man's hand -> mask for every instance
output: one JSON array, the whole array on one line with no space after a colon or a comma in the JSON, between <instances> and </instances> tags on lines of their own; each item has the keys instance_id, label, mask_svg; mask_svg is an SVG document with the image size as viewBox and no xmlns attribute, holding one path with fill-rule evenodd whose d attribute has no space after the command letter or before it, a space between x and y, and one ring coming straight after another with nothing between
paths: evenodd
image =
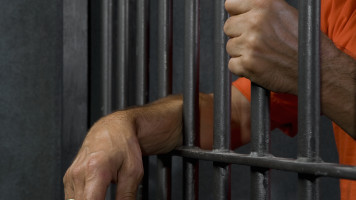
<instances>
[{"instance_id":1,"label":"man's hand","mask_svg":"<svg viewBox=\"0 0 356 200\"><path fill-rule=\"evenodd\" d=\"M225 33L230 37L226 48L231 58L229 62L229 69L237 75L245 77L258 84L266 88L275 92L283 92L297 95L298 91L298 13L296 9L290 6L283 0L226 0L225 7L231 16L226 22L224 28ZM322 112L341 127L352 137L356 140L356 127L355 123L356 115L355 103L356 79L356 60L338 49L326 35L321 34L321 106Z\"/></svg>"},{"instance_id":2,"label":"man's hand","mask_svg":"<svg viewBox=\"0 0 356 200\"><path fill-rule=\"evenodd\" d=\"M296 9L290 6L282 0L227 0L225 6L231 17L226 22L224 28L225 33L230 37L226 49L231 58L229 62L229 69L237 75L245 77L258 84L270 90L277 92L284 92L297 94L298 64L298 14Z\"/></svg>"},{"instance_id":3,"label":"man's hand","mask_svg":"<svg viewBox=\"0 0 356 200\"><path fill-rule=\"evenodd\" d=\"M91 128L76 158L71 166L67 171L63 179L65 192L65 199L90 200L105 199L106 191L111 182L117 183L116 200L126 199L135 200L137 187L143 175L143 167L140 147L136 135L136 131L130 118L116 113L101 119Z\"/></svg>"},{"instance_id":4,"label":"man's hand","mask_svg":"<svg viewBox=\"0 0 356 200\"><path fill-rule=\"evenodd\" d=\"M141 107L132 108L124 111L120 111L109 115L99 120L90 130L75 160L68 170L63 179L66 199L87 200L91 200L104 199L107 188L111 182L117 183L116 200L127 199L133 200L139 183L143 174L142 160L141 155L163 154L169 152L175 148L182 145L182 113L183 103L182 96L178 95L172 95ZM245 144L249 141L250 129L249 117L250 109L248 100L234 87L232 90L232 105L231 128L233 133L233 137L232 148ZM199 94L200 126L200 147L206 149L211 149L213 142L213 94Z\"/></svg>"}]
</instances>

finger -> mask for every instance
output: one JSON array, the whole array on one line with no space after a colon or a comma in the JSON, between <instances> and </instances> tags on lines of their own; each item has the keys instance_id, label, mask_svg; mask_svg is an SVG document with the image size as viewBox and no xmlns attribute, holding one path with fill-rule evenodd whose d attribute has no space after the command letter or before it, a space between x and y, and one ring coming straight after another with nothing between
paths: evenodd
<instances>
[{"instance_id":1,"label":"finger","mask_svg":"<svg viewBox=\"0 0 356 200\"><path fill-rule=\"evenodd\" d=\"M248 12L248 11L252 9L252 0L226 0L225 4L225 8L230 15L237 15Z\"/></svg>"},{"instance_id":2,"label":"finger","mask_svg":"<svg viewBox=\"0 0 356 200\"><path fill-rule=\"evenodd\" d=\"M90 200L105 199L107 189L111 182L111 174L105 173L107 172L103 172L101 173L97 173L99 174L93 176L87 180L86 181L84 191L84 195L86 200Z\"/></svg>"},{"instance_id":3,"label":"finger","mask_svg":"<svg viewBox=\"0 0 356 200\"><path fill-rule=\"evenodd\" d=\"M142 178L141 172L132 172L128 173L124 173L126 174L120 173L120 175L118 177L118 182L116 196L116 200L132 200L136 199L136 194L138 186L139 185Z\"/></svg>"},{"instance_id":4,"label":"finger","mask_svg":"<svg viewBox=\"0 0 356 200\"><path fill-rule=\"evenodd\" d=\"M75 183L73 184L74 194L75 198L73 199L83 199L83 192L85 184L85 182L82 171L79 167L75 169L73 169L72 183Z\"/></svg>"},{"instance_id":5,"label":"finger","mask_svg":"<svg viewBox=\"0 0 356 200\"><path fill-rule=\"evenodd\" d=\"M83 189L84 192L83 195L85 199L90 200L105 199L106 191L111 182L116 175L116 171L111 169L112 163L106 158L108 157L103 157L101 153L92 153L90 157L86 163L85 180L85 186Z\"/></svg>"},{"instance_id":6,"label":"finger","mask_svg":"<svg viewBox=\"0 0 356 200\"><path fill-rule=\"evenodd\" d=\"M142 158L140 153L138 158L133 155L128 155L130 159L126 159L123 164L118 175L118 179L116 196L116 200L135 200L138 185L139 185L143 175L143 171ZM137 155L139 154L134 154Z\"/></svg>"},{"instance_id":7,"label":"finger","mask_svg":"<svg viewBox=\"0 0 356 200\"><path fill-rule=\"evenodd\" d=\"M244 69L242 65L242 61L243 57L242 56L238 57L230 58L228 65L229 70L234 74L241 77L244 77L249 78L245 76L248 74L247 73L245 69Z\"/></svg>"},{"instance_id":8,"label":"finger","mask_svg":"<svg viewBox=\"0 0 356 200\"><path fill-rule=\"evenodd\" d=\"M63 179L64 188L65 198L66 199L74 199L75 197L74 190L74 186L73 188L72 182L69 181L68 174L66 173Z\"/></svg>"},{"instance_id":9,"label":"finger","mask_svg":"<svg viewBox=\"0 0 356 200\"><path fill-rule=\"evenodd\" d=\"M229 39L226 45L226 49L227 53L231 56L229 57L240 57L243 53L244 49L243 46L240 42L240 38L232 38L230 39Z\"/></svg>"},{"instance_id":10,"label":"finger","mask_svg":"<svg viewBox=\"0 0 356 200\"><path fill-rule=\"evenodd\" d=\"M225 34L229 37L237 37L241 36L244 31L245 33L247 29L250 24L248 24L248 23L245 16L243 15L239 15L237 16L232 16L227 19L224 25L224 30Z\"/></svg>"}]
</instances>

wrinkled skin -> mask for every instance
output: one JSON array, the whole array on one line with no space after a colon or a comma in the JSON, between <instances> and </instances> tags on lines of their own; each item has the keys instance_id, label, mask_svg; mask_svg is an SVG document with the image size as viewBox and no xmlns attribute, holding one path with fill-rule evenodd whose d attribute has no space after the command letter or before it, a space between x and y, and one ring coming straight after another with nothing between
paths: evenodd
<instances>
[{"instance_id":1,"label":"wrinkled skin","mask_svg":"<svg viewBox=\"0 0 356 200\"><path fill-rule=\"evenodd\" d=\"M77 200L87 199L94 200L104 199L107 189L111 182L117 183L117 190L121 192L116 194L116 199L122 200L129 199L135 199L137 187L143 175L143 167L140 147L133 127L123 117L120 121L112 115L102 119L93 126L89 132L76 158L71 166L67 171L63 179L65 187L65 199L73 198ZM126 122L124 127L119 125Z\"/></svg>"},{"instance_id":2,"label":"wrinkled skin","mask_svg":"<svg viewBox=\"0 0 356 200\"><path fill-rule=\"evenodd\" d=\"M282 0L226 0L225 6L230 15L224 26L224 31L230 38L227 44L226 49L231 58L229 62L229 69L237 75L245 77L265 88L275 92L280 92L298 95L298 13L296 9L292 7ZM356 107L355 103L356 85L356 60L338 49L328 37L322 33L320 38L321 46L321 111L334 122L347 132L352 138L356 139Z\"/></svg>"},{"instance_id":3,"label":"wrinkled skin","mask_svg":"<svg viewBox=\"0 0 356 200\"><path fill-rule=\"evenodd\" d=\"M270 90L277 92L285 92L293 94L297 94L297 81L298 41L298 14L295 8L291 7L285 2L281 0L252 0L248 1L242 0L228 0L225 4L226 9L230 15L224 26L224 31L230 38L227 44L226 49L231 58L229 62L229 69L237 75L245 77L258 84Z\"/></svg>"}]
</instances>

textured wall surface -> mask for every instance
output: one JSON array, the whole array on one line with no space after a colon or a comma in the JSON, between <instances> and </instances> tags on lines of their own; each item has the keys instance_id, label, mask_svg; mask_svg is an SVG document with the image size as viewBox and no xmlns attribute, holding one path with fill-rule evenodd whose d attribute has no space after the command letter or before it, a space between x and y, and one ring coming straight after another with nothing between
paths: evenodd
<instances>
[{"instance_id":1,"label":"textured wall surface","mask_svg":"<svg viewBox=\"0 0 356 200\"><path fill-rule=\"evenodd\" d=\"M60 166L61 102L61 78L62 56L62 10L61 1L25 0L2 0L0 7L0 187L1 199L11 199L15 200L28 199L60 199L60 187L61 183Z\"/></svg>"}]
</instances>

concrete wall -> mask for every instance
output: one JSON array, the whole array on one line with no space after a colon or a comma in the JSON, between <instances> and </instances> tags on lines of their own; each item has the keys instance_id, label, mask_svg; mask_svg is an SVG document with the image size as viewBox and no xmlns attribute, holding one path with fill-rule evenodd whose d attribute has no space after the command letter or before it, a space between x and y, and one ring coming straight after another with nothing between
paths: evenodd
<instances>
[{"instance_id":1,"label":"concrete wall","mask_svg":"<svg viewBox=\"0 0 356 200\"><path fill-rule=\"evenodd\" d=\"M60 199L61 189L61 116L62 50L62 1L22 0L3 0L0 6L0 143L0 187L1 199Z\"/></svg>"}]
</instances>

